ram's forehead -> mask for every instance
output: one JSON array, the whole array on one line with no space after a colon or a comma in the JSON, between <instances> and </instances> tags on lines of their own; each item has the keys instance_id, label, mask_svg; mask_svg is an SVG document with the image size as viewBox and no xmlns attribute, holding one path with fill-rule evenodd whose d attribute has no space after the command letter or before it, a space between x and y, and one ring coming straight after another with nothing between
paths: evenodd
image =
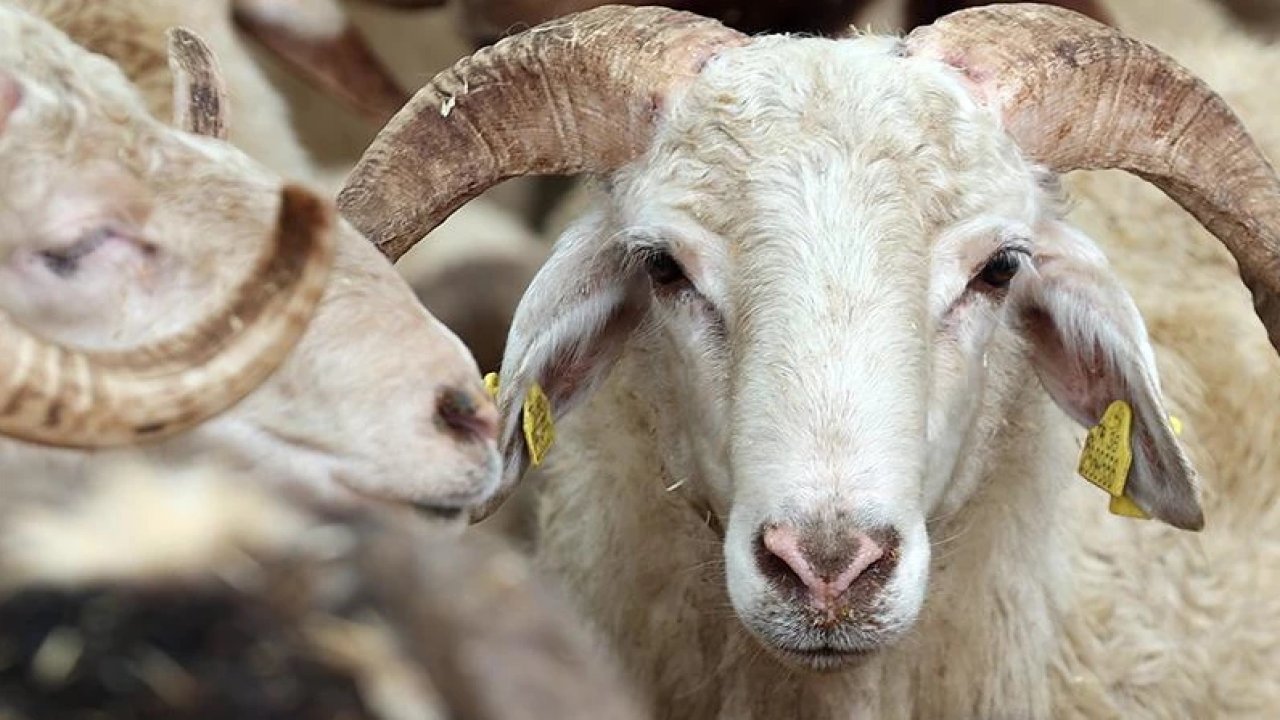
<instances>
[{"instance_id":1,"label":"ram's forehead","mask_svg":"<svg viewBox=\"0 0 1280 720\"><path fill-rule=\"evenodd\" d=\"M1040 202L1036 169L1026 161L992 115L970 98L952 69L934 61L904 56L897 38L867 36L841 40L813 38L766 37L720 54L680 96L671 99L649 156L629 175L624 194L633 207L660 205L676 209L728 239L741 242L753 234L742 223L783 221L786 215L844 213L852 202L866 210L900 211L923 233L978 214L996 213L1024 222L1032 222Z\"/></svg>"}]
</instances>

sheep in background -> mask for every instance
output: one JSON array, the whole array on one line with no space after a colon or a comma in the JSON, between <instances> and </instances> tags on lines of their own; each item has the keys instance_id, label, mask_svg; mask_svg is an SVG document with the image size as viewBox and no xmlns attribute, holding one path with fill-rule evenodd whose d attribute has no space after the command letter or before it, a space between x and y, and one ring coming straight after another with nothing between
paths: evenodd
<instances>
[{"instance_id":1,"label":"sheep in background","mask_svg":"<svg viewBox=\"0 0 1280 720\"><path fill-rule=\"evenodd\" d=\"M1220 4L1227 8L1245 29L1273 39L1280 26L1280 3L1275 0L1219 0Z\"/></svg>"},{"instance_id":2,"label":"sheep in background","mask_svg":"<svg viewBox=\"0 0 1280 720\"><path fill-rule=\"evenodd\" d=\"M831 35L843 34L874 2L870 0L801 0L783 3L772 0L631 0L622 4L641 6L656 5L688 11L720 20L728 26L745 33L803 33ZM478 44L488 44L503 36L552 19L611 3L594 0L459 0L465 10L466 26ZM896 9L902 14L901 25L907 29L929 24L946 14L970 7L992 4L992 0L906 0L905 6ZM1106 15L1095 0L1058 0L1052 4L1083 13L1102 21L1107 21Z\"/></svg>"},{"instance_id":3,"label":"sheep in background","mask_svg":"<svg viewBox=\"0 0 1280 720\"><path fill-rule=\"evenodd\" d=\"M260 260L262 239L270 237L280 203L280 178L226 143L170 128L147 113L142 99L113 62L80 48L42 19L10 5L0 5L0 87L6 100L0 114L0 224L10 244L1 268L0 307L18 322L52 341L112 354L186 331L217 307ZM454 336L423 309L387 261L344 221L332 224L332 269L317 308L295 349L269 379L228 411L195 428L139 450L158 462L203 456L269 481L302 486L343 502L368 496L411 503L433 514L454 517L490 493L496 480L495 413L472 359ZM9 476L80 480L110 455L6 441L0 444L0 464ZM205 104L179 117L203 117L200 127L226 127L216 91L189 95ZM34 379L77 386L76 366L57 365ZM43 417L69 425L82 407L48 402ZM197 326L197 337L222 339L242 322L232 317L222 326ZM328 205L303 192L320 211ZM185 94L191 82L176 85Z\"/></svg>"},{"instance_id":4,"label":"sheep in background","mask_svg":"<svg viewBox=\"0 0 1280 720\"><path fill-rule=\"evenodd\" d=\"M371 51L363 34L348 19L338 0L232 0L236 25L272 51L291 68L328 94L340 98L364 117L379 126L384 124L409 98L376 54ZM404 3L385 1L378 4L399 8L412 7Z\"/></svg>"},{"instance_id":5,"label":"sheep in background","mask_svg":"<svg viewBox=\"0 0 1280 720\"><path fill-rule=\"evenodd\" d=\"M290 66L307 72L308 77L381 123L403 104L406 97L364 45L333 0L283 3L278 0L220 0L194 3L171 0L133 0L106 3L95 0L11 0L15 4L45 18L85 48L114 59L139 89L155 116L170 117L171 80L167 70L166 30L177 25L191 28L212 45L223 67L232 106L241 109L231 130L230 140L250 155L282 175L298 179L313 179L317 174L310 158L292 129L288 107L250 54L232 21L279 52Z\"/></svg>"},{"instance_id":6,"label":"sheep in background","mask_svg":"<svg viewBox=\"0 0 1280 720\"><path fill-rule=\"evenodd\" d=\"M607 192L561 240L518 309L503 365L499 403L507 488L516 482L545 437L520 431L535 382L561 419L544 501L540 555L618 652L664 718L1264 716L1275 712L1280 606L1264 572L1276 563L1279 368L1280 314L1280 180L1221 97L1157 51L1070 12L1016 4L957 13L903 40L869 35L849 39L745 38L714 23L658 8L594 10L507 40L438 76L382 131L338 199L344 214L393 258L467 198L513 174L603 173ZM1240 74L1278 59L1247 40L1213 37L1197 66L1234 54L1212 77L1244 112L1269 108L1266 73ZM1127 407L1131 431L1096 434L1088 464L1106 469L1098 444L1132 442L1131 467L1108 483L1115 512L1150 516L1181 529L1209 528L1200 536L1103 514L1105 495L1073 476L1081 426L1123 427ZM1230 256L1172 204L1113 176L1096 176L1074 217L1095 232L1098 245L1065 221L1056 173L1111 167L1141 174L1209 226ZM1190 457L1211 463L1202 503ZM1134 301L1164 304L1148 332ZM1172 433L1169 409L1186 422L1185 450ZM478 158L470 173L460 175L453 158ZM1248 309L1243 277L1264 327Z\"/></svg>"},{"instance_id":7,"label":"sheep in background","mask_svg":"<svg viewBox=\"0 0 1280 720\"><path fill-rule=\"evenodd\" d=\"M480 538L458 540L394 514L369 508L337 510L268 492L257 483L208 471L124 467L67 498L14 504L6 486L0 517L0 715L67 720L107 717L224 718L331 718L521 720L641 717L609 661L592 652L581 628L533 578L523 559Z\"/></svg>"},{"instance_id":8,"label":"sheep in background","mask_svg":"<svg viewBox=\"0 0 1280 720\"><path fill-rule=\"evenodd\" d=\"M463 207L438 228L429 238L397 261L396 268L410 281L423 304L438 318L463 338L470 338L469 346L483 372L496 371L501 363L507 328L520 297L550 250L549 246L510 214L490 204Z\"/></svg>"}]
</instances>

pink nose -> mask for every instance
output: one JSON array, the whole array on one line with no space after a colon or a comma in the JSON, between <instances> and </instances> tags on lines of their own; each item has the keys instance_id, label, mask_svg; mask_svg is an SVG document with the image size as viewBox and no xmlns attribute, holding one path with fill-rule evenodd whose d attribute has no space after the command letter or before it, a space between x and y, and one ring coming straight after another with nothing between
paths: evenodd
<instances>
[{"instance_id":1,"label":"pink nose","mask_svg":"<svg viewBox=\"0 0 1280 720\"><path fill-rule=\"evenodd\" d=\"M768 553L781 562L762 562L761 566L766 575L781 585L803 585L814 605L821 609L833 609L853 584L881 559L892 560L895 553L866 533L854 530L848 530L840 534L838 541L826 536L820 539L804 537L792 527L785 525L772 525L765 528L761 539ZM883 583L886 578L879 578L879 584Z\"/></svg>"}]
</instances>

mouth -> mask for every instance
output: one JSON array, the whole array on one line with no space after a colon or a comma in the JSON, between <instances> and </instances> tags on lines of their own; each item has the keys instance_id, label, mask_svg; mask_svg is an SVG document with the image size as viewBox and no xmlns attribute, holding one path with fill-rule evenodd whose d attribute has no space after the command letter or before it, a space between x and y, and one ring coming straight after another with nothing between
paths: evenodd
<instances>
[{"instance_id":1,"label":"mouth","mask_svg":"<svg viewBox=\"0 0 1280 720\"><path fill-rule=\"evenodd\" d=\"M447 506L415 503L411 506L419 515L431 521L440 522L454 522L459 520L467 508L455 506Z\"/></svg>"},{"instance_id":2,"label":"mouth","mask_svg":"<svg viewBox=\"0 0 1280 720\"><path fill-rule=\"evenodd\" d=\"M418 501L370 492L359 487L339 476L335 476L340 486L348 493L348 497L359 503L408 512L429 522L437 524L443 523L454 524L461 522L474 503L464 502L435 503Z\"/></svg>"},{"instance_id":3,"label":"mouth","mask_svg":"<svg viewBox=\"0 0 1280 720\"><path fill-rule=\"evenodd\" d=\"M785 663L801 667L803 669L820 672L833 672L848 668L864 661L875 653L874 649L863 650L851 649L840 649L828 646L813 648L798 649L767 645L768 650Z\"/></svg>"}]
</instances>

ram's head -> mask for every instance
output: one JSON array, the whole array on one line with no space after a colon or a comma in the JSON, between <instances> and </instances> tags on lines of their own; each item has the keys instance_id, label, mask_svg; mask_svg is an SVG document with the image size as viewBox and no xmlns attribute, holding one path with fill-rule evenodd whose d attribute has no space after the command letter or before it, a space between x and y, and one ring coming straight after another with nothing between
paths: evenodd
<instances>
[{"instance_id":1,"label":"ram's head","mask_svg":"<svg viewBox=\"0 0 1280 720\"><path fill-rule=\"evenodd\" d=\"M205 455L283 482L302 483L333 497L369 496L408 502L452 516L488 495L496 483L495 410L480 382L475 363L457 339L417 304L410 290L367 240L336 216L329 202L282 181L218 138L229 123L221 79L209 49L189 31L171 33L173 67L176 71L176 129L149 116L136 92L112 62L83 50L42 20L14 8L0 8L0 305L5 311L0 432L24 440L0 443L0 459L9 473L58 476L83 474L99 455L41 446L108 447L144 442L153 457Z\"/></svg>"},{"instance_id":2,"label":"ram's head","mask_svg":"<svg viewBox=\"0 0 1280 720\"><path fill-rule=\"evenodd\" d=\"M351 220L394 257L458 204L504 178L533 173L601 173L605 190L595 209L569 230L529 289L516 315L502 370L501 433L509 489L528 463L519 418L527 390L537 383L561 414L583 402L620 357L627 356L626 386L610 398L650 410L663 470L722 523L729 595L743 622L779 654L815 667L833 666L891 642L912 626L925 593L930 550L926 521L973 499L986 454L969 451L1008 432L1022 391L1036 380L1071 418L1093 426L1112 401L1125 400L1134 412L1134 463L1126 493L1147 514L1183 529L1202 526L1192 470L1166 423L1151 349L1136 307L1092 241L1064 221L1055 174L1076 169L1123 168L1156 183L1204 223L1234 254L1274 344L1280 340L1280 183L1239 122L1218 96L1166 56L1076 13L1040 5L999 5L952 15L903 39L865 36L844 39L745 37L709 20L656 8L602 8L541 26L478 53L437 78L381 133L339 201Z\"/></svg>"}]
</instances>

